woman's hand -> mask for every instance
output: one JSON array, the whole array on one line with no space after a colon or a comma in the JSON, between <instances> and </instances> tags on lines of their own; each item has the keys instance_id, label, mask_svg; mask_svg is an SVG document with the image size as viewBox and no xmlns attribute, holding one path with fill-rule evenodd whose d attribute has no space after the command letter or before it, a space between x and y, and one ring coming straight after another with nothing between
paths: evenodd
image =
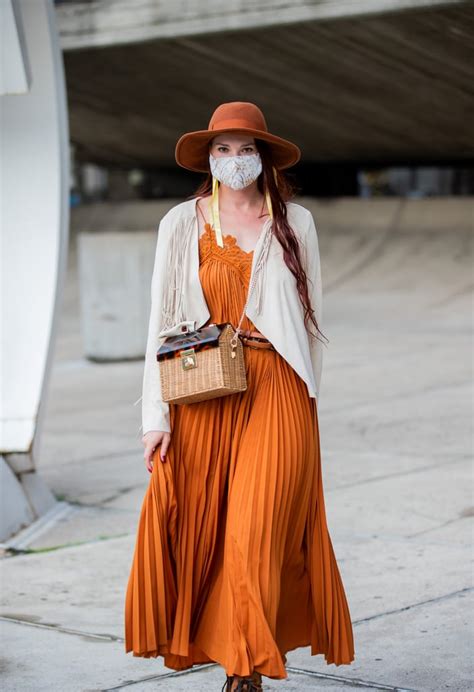
<instances>
[{"instance_id":1,"label":"woman's hand","mask_svg":"<svg viewBox=\"0 0 474 692\"><path fill-rule=\"evenodd\" d=\"M158 445L161 445L160 452L160 458L163 463L166 459L166 455L171 439L171 434L164 431L148 431L142 438L142 442L144 446L144 458L147 469L151 473L153 469L153 455L155 450Z\"/></svg>"}]
</instances>

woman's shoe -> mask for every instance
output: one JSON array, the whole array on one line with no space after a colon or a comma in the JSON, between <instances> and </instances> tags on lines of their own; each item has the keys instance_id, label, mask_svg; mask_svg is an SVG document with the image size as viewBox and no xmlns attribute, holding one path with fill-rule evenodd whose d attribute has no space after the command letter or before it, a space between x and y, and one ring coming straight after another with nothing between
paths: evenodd
<instances>
[{"instance_id":1,"label":"woman's shoe","mask_svg":"<svg viewBox=\"0 0 474 692\"><path fill-rule=\"evenodd\" d=\"M239 679L236 687L233 687L235 676L227 676L226 682L225 682L221 692L260 692L263 690L262 683L262 677L260 673L255 670L250 677L244 677Z\"/></svg>"},{"instance_id":2,"label":"woman's shoe","mask_svg":"<svg viewBox=\"0 0 474 692\"><path fill-rule=\"evenodd\" d=\"M243 677L239 679L238 683L236 688L234 688L235 692L258 692L262 689L261 684L255 682L254 674L253 676L247 677Z\"/></svg>"},{"instance_id":3,"label":"woman's shoe","mask_svg":"<svg viewBox=\"0 0 474 692\"><path fill-rule=\"evenodd\" d=\"M259 692L263 692L262 681L262 674L257 671L253 671L252 676L251 675L255 689Z\"/></svg>"},{"instance_id":4,"label":"woman's shoe","mask_svg":"<svg viewBox=\"0 0 474 692\"><path fill-rule=\"evenodd\" d=\"M233 676L227 676L226 682L225 682L223 687L222 688L221 692L230 692L232 688L233 678L234 680Z\"/></svg>"}]
</instances>

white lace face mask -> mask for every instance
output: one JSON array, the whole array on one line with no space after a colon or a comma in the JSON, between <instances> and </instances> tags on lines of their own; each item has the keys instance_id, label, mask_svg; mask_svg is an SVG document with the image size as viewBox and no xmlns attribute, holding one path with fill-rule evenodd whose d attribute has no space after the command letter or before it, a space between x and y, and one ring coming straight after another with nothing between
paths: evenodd
<instances>
[{"instance_id":1,"label":"white lace face mask","mask_svg":"<svg viewBox=\"0 0 474 692\"><path fill-rule=\"evenodd\" d=\"M211 154L209 156L210 169L213 176L223 184L235 190L240 190L246 187L256 180L262 171L262 164L259 152L251 155L247 155L215 157Z\"/></svg>"}]
</instances>

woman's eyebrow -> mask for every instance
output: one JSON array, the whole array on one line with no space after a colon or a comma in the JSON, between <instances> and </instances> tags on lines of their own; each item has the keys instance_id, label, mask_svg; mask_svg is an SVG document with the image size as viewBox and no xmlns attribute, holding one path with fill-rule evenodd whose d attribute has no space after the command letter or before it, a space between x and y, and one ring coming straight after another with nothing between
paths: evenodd
<instances>
[{"instance_id":1,"label":"woman's eyebrow","mask_svg":"<svg viewBox=\"0 0 474 692\"><path fill-rule=\"evenodd\" d=\"M213 144L217 145L221 145L228 146L228 144L224 142L218 141ZM253 142L249 142L241 145L239 146L247 146L252 145L253 147L254 143Z\"/></svg>"}]
</instances>

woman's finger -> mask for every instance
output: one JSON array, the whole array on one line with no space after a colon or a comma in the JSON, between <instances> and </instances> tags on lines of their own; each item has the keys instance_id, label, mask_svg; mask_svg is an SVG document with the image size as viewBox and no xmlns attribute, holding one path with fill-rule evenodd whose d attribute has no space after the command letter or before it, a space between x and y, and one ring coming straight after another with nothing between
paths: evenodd
<instances>
[{"instance_id":1,"label":"woman's finger","mask_svg":"<svg viewBox=\"0 0 474 692\"><path fill-rule=\"evenodd\" d=\"M146 447L145 451L144 456L147 469L150 473L152 473L153 467L153 459L154 451L157 448L150 444Z\"/></svg>"},{"instance_id":2,"label":"woman's finger","mask_svg":"<svg viewBox=\"0 0 474 692\"><path fill-rule=\"evenodd\" d=\"M162 462L166 462L166 456L167 452L170 442L170 435L166 435L161 445L160 454L160 458Z\"/></svg>"}]
</instances>

